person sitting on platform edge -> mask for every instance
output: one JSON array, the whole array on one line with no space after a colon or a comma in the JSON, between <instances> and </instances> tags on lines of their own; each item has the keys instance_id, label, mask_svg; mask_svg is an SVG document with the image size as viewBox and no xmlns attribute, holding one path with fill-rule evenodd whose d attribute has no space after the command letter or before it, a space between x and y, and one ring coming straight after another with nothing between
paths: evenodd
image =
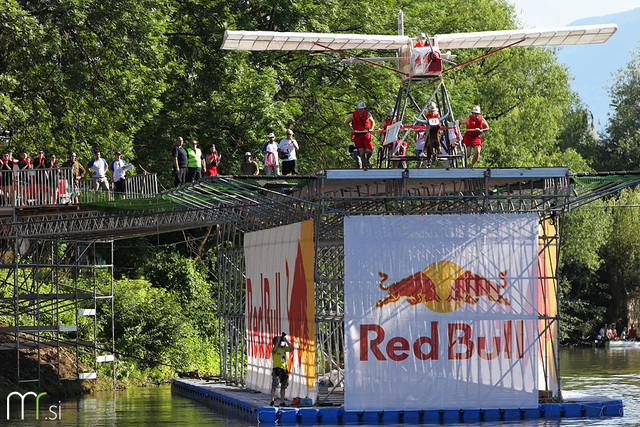
<instances>
[{"instance_id":1,"label":"person sitting on platform edge","mask_svg":"<svg viewBox=\"0 0 640 427\"><path fill-rule=\"evenodd\" d=\"M370 130L375 127L375 122L369 111L366 109L366 105L364 101L361 100L357 102L356 110L351 113L345 122L345 126L350 133L352 140L359 152L365 170L371 167L370 163L370 159L373 149L373 145Z\"/></svg>"},{"instance_id":2,"label":"person sitting on platform edge","mask_svg":"<svg viewBox=\"0 0 640 427\"><path fill-rule=\"evenodd\" d=\"M634 328L634 324L631 324L629 331L628 338L629 341L636 341L637 337L637 332L635 326Z\"/></svg>"},{"instance_id":3,"label":"person sitting on platform edge","mask_svg":"<svg viewBox=\"0 0 640 427\"><path fill-rule=\"evenodd\" d=\"M284 407L288 406L285 402L285 393L288 386L289 373L287 369L286 353L291 352L295 349L293 347L286 337L286 333L283 332L282 335L273 337L272 342L273 345L271 350L273 363L272 374L271 401L270 405L274 407L276 390L279 384L280 386L280 398L281 402L279 406Z\"/></svg>"},{"instance_id":4,"label":"person sitting on platform edge","mask_svg":"<svg viewBox=\"0 0 640 427\"><path fill-rule=\"evenodd\" d=\"M459 124L466 124L466 131L463 137L462 143L466 146L466 156L467 158L471 156L472 149L474 154L470 167L474 167L479 158L483 142L481 135L483 132L489 130L489 127L486 121L481 114L480 106L475 106L473 107L471 115L459 121Z\"/></svg>"},{"instance_id":5,"label":"person sitting on platform edge","mask_svg":"<svg viewBox=\"0 0 640 427\"><path fill-rule=\"evenodd\" d=\"M241 163L240 172L241 175L258 175L259 171L259 168L256 162L253 161L251 152L246 152L244 157L244 161Z\"/></svg>"}]
</instances>

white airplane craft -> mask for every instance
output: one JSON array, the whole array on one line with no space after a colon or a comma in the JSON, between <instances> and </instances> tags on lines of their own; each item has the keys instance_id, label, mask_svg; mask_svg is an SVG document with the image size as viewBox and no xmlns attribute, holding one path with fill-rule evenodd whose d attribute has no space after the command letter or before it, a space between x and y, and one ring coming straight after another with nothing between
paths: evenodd
<instances>
[{"instance_id":1,"label":"white airplane craft","mask_svg":"<svg viewBox=\"0 0 640 427\"><path fill-rule=\"evenodd\" d=\"M331 50L349 56L343 63L366 62L374 64L378 61L398 61L396 72L402 75L403 82L408 82L405 88L401 87L393 109L397 123L393 127L393 132L386 132L385 144L398 140L398 134L409 100L419 112L413 119L413 125L428 124L423 115L431 102L435 101L442 116L439 120L456 125L442 77L442 73L511 46L550 46L596 44L605 43L617 30L617 24L605 24L536 29L521 29L463 33L439 34L428 38L425 46L416 46L416 39L403 35L403 13L398 11L398 35L375 35L328 33L308 33L232 30L225 31L221 49L228 50L273 51L284 51L305 50L310 51ZM451 60L456 57L450 51L442 52L447 49L470 49L489 48L496 50L464 63L443 70L443 62L453 64ZM434 90L422 108L409 93L412 81L432 82ZM445 147L454 167L459 158L465 166L466 160L451 142L459 138L460 132L458 128L451 128L445 134ZM360 58L343 51L354 49L379 50L397 50L397 55L392 57ZM378 156L380 166L383 158L387 167L396 148ZM407 137L408 131L401 140Z\"/></svg>"}]
</instances>

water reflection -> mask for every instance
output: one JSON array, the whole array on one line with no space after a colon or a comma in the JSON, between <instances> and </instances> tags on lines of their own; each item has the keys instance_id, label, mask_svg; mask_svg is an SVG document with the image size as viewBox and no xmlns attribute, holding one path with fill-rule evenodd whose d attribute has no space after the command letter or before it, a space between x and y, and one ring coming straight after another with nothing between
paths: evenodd
<instances>
[{"instance_id":1,"label":"water reflection","mask_svg":"<svg viewBox=\"0 0 640 427\"><path fill-rule=\"evenodd\" d=\"M180 426L204 425L216 427L247 427L256 424L222 415L209 408L186 398L171 395L170 386L97 393L75 401L62 402L62 420L33 422L26 421L35 419L34 414L25 414L25 420L12 423L4 422L0 425L36 426ZM569 390L616 399L622 399L625 405L625 416L612 418L574 419L552 420L537 420L464 424L464 426L508 426L539 427L608 426L635 426L640 424L640 349L573 349L561 351L561 372L563 379L563 390ZM457 424L447 424L447 426L461 426Z\"/></svg>"},{"instance_id":2,"label":"water reflection","mask_svg":"<svg viewBox=\"0 0 640 427\"><path fill-rule=\"evenodd\" d=\"M563 390L573 390L592 395L605 396L614 399L621 399L624 404L624 417L620 418L573 420L562 421L562 426L588 426L592 425L617 426L622 425L635 426L640 425L640 349L595 349L590 348L565 350L561 352L561 374L563 378Z\"/></svg>"}]
</instances>

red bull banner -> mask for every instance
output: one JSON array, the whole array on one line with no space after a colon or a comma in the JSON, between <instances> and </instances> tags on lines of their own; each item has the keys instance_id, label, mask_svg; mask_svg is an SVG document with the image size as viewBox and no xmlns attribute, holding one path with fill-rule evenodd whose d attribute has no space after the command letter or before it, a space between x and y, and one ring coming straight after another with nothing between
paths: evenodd
<instances>
[{"instance_id":1,"label":"red bull banner","mask_svg":"<svg viewBox=\"0 0 640 427\"><path fill-rule=\"evenodd\" d=\"M317 396L316 373L314 274L314 253L313 220L296 224L245 234L244 246L246 270L246 307L245 316L247 332L247 366L246 387L270 394L272 379L272 338L284 332L295 349L287 354L287 368L290 374L287 397L308 397L315 400Z\"/></svg>"},{"instance_id":2,"label":"red bull banner","mask_svg":"<svg viewBox=\"0 0 640 427\"><path fill-rule=\"evenodd\" d=\"M558 313L557 300L557 291L558 285L556 277L558 244L557 232L554 218L548 218L541 223L539 246L539 260L538 264L539 272L538 300L539 324L539 373L539 389L551 391L553 396L560 397L560 385L558 361L558 322L556 318Z\"/></svg>"},{"instance_id":3,"label":"red bull banner","mask_svg":"<svg viewBox=\"0 0 640 427\"><path fill-rule=\"evenodd\" d=\"M485 215L369 216L346 217L344 225L345 255L345 410L416 410L488 408L536 408L538 404L538 253L539 219L535 214Z\"/></svg>"}]
</instances>

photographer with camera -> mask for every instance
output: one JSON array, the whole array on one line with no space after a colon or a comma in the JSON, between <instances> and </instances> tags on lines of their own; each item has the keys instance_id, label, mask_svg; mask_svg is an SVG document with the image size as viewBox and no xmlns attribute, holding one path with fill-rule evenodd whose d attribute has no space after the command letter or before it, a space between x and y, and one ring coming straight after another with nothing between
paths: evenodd
<instances>
[{"instance_id":1,"label":"photographer with camera","mask_svg":"<svg viewBox=\"0 0 640 427\"><path fill-rule=\"evenodd\" d=\"M286 337L286 333L284 332L279 336L273 337L272 342L273 346L271 350L273 363L272 376L271 401L270 405L274 407L276 389L279 384L281 388L280 395L281 402L279 406L284 407L288 406L285 402L285 393L288 386L289 373L287 368L286 357L286 353L291 352L295 349L293 347Z\"/></svg>"}]
</instances>

